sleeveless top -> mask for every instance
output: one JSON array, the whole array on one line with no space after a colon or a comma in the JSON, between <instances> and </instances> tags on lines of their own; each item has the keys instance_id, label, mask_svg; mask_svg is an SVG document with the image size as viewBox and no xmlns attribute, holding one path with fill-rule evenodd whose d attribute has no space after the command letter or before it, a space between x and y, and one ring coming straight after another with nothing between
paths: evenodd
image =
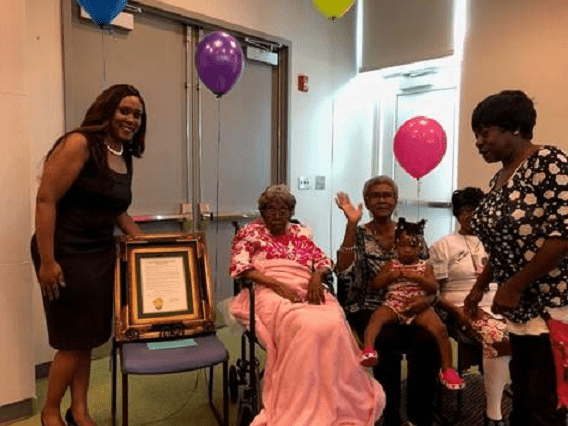
<instances>
[{"instance_id":1,"label":"sleeveless top","mask_svg":"<svg viewBox=\"0 0 568 426\"><path fill-rule=\"evenodd\" d=\"M54 242L55 254L88 253L104 251L114 248L114 230L116 218L126 211L131 202L132 158L129 154L124 156L128 172L123 174L110 170L101 170L90 156L80 173L67 192L57 203Z\"/></svg>"}]
</instances>

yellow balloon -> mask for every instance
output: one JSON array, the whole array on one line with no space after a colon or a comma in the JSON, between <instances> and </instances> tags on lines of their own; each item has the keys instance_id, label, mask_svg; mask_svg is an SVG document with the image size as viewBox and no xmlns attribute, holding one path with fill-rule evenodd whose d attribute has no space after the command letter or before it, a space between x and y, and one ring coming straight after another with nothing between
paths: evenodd
<instances>
[{"instance_id":1,"label":"yellow balloon","mask_svg":"<svg viewBox=\"0 0 568 426\"><path fill-rule=\"evenodd\" d=\"M348 12L355 2L355 0L312 0L314 8L327 19L333 20L341 18L346 12Z\"/></svg>"}]
</instances>

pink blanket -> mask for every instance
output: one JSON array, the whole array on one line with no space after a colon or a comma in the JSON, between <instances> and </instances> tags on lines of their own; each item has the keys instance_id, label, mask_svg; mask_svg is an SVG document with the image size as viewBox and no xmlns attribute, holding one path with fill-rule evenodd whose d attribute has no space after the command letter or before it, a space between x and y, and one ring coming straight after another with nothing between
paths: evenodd
<instances>
[{"instance_id":1,"label":"pink blanket","mask_svg":"<svg viewBox=\"0 0 568 426\"><path fill-rule=\"evenodd\" d=\"M251 426L372 426L383 410L385 403L385 396L381 387L360 365L357 357L359 350L352 336L342 310L335 298L327 293L325 305L312 305L305 302L293 304L261 285L256 288L256 332L267 351L263 390L263 409L253 422ZM307 286L311 273L307 268L288 260L267 260L253 264L262 273L290 286L306 301L307 295ZM248 326L249 320L249 290L242 290L231 307L232 314Z\"/></svg>"}]
</instances>

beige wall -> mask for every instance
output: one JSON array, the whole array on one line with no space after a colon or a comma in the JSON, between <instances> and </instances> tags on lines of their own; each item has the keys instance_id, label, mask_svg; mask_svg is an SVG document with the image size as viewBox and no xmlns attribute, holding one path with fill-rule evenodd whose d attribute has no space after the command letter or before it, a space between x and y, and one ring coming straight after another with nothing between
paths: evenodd
<instances>
[{"instance_id":1,"label":"beige wall","mask_svg":"<svg viewBox=\"0 0 568 426\"><path fill-rule=\"evenodd\" d=\"M0 163L0 237L0 335L2 342L0 346L0 406L32 397L35 389L33 363L33 359L32 296L30 284L31 271L28 252L29 232L31 225L29 194L29 177L28 98L25 79L25 3L18 0L0 1L0 149L2 156Z\"/></svg>"},{"instance_id":2,"label":"beige wall","mask_svg":"<svg viewBox=\"0 0 568 426\"><path fill-rule=\"evenodd\" d=\"M472 109L485 97L504 89L520 89L526 91L535 102L537 114L534 142L556 145L568 150L568 138L564 125L566 112L568 108L568 3L564 0L503 0L497 1L471 0L470 27L466 41L461 96L458 178L458 186L473 185L485 188L498 165L486 165L476 152L470 125Z\"/></svg>"},{"instance_id":3,"label":"beige wall","mask_svg":"<svg viewBox=\"0 0 568 426\"><path fill-rule=\"evenodd\" d=\"M33 218L33 211L35 207L35 196L39 182L44 156L55 140L63 131L63 88L60 8L58 1L32 0L26 0L26 71L28 91L30 95L29 113L27 122L30 147L30 202ZM48 345L47 335L41 297L38 285L34 275L32 283L33 306L34 364L39 364L51 360L54 352ZM33 233L33 223L31 227Z\"/></svg>"}]
</instances>

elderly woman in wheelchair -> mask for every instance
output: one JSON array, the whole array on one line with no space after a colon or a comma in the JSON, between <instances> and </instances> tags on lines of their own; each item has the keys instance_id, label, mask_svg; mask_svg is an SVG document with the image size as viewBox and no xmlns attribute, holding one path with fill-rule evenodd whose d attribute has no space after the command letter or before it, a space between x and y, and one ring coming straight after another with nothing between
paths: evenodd
<instances>
[{"instance_id":1,"label":"elderly woman in wheelchair","mask_svg":"<svg viewBox=\"0 0 568 426\"><path fill-rule=\"evenodd\" d=\"M371 426L382 412L385 402L383 388L357 363L358 348L351 334L341 307L323 283L323 277L331 268L331 261L313 241L309 229L302 225L290 223L297 202L286 186L278 185L267 188L257 202L262 218L243 227L235 236L232 247L230 272L233 277L250 279L255 283L255 333L267 351L263 392L263 408L253 421L252 426L329 426L350 425ZM231 306L231 313L247 326L250 320L249 291L242 290Z\"/></svg>"}]
</instances>

